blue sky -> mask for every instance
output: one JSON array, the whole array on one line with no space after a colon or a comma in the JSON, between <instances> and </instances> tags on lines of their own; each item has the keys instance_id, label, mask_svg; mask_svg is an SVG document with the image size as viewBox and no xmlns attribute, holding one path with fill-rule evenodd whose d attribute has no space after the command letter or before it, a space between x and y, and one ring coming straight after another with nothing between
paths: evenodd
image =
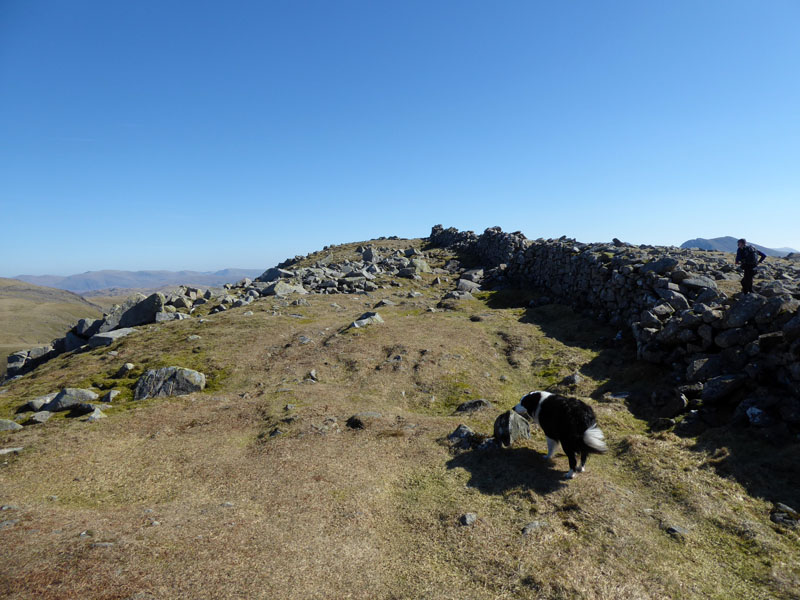
<instances>
[{"instance_id":1,"label":"blue sky","mask_svg":"<svg viewBox=\"0 0 800 600\"><path fill-rule=\"evenodd\" d=\"M793 0L658 2L564 1L211 1L0 0L0 275L77 273L89 270L267 268L286 258L336 244L381 236L422 237L437 223L478 232L495 225L535 238L567 235L586 242L620 240L675 246L692 237L743 236L767 247L800 247L800 3Z\"/></svg>"}]
</instances>

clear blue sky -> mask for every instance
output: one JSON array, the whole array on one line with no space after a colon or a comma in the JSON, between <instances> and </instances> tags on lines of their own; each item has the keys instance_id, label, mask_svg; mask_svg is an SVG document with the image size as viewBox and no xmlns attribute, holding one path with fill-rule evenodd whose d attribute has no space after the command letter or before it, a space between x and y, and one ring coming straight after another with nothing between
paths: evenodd
<instances>
[{"instance_id":1,"label":"clear blue sky","mask_svg":"<svg viewBox=\"0 0 800 600\"><path fill-rule=\"evenodd\" d=\"M535 238L566 235L588 242L619 238L633 243L678 244L693 237L742 236L769 247L800 247L800 3L795 0L743 1L392 1L0 0L0 275L77 273L89 270L268 268L285 258L335 244L382 236L421 237L436 223L479 232L494 225Z\"/></svg>"}]
</instances>

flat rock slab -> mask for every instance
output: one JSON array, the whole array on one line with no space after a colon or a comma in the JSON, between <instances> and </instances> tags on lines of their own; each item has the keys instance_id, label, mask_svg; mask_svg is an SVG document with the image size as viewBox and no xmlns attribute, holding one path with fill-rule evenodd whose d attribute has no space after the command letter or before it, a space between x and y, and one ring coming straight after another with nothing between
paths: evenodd
<instances>
[{"instance_id":1,"label":"flat rock slab","mask_svg":"<svg viewBox=\"0 0 800 600\"><path fill-rule=\"evenodd\" d=\"M0 431L16 431L22 429L22 426L15 422L10 420L4 419L0 419Z\"/></svg>"},{"instance_id":2,"label":"flat rock slab","mask_svg":"<svg viewBox=\"0 0 800 600\"><path fill-rule=\"evenodd\" d=\"M153 370L148 370L139 380L134 391L134 400L142 400L148 398L186 395L204 389L206 382L206 378L204 374L193 370L175 366Z\"/></svg>"},{"instance_id":3,"label":"flat rock slab","mask_svg":"<svg viewBox=\"0 0 800 600\"><path fill-rule=\"evenodd\" d=\"M58 412L72 409L77 406L86 403L90 403L98 399L98 394L90 390L75 388L65 388L59 392L53 400L41 407L42 411Z\"/></svg>"},{"instance_id":4,"label":"flat rock slab","mask_svg":"<svg viewBox=\"0 0 800 600\"><path fill-rule=\"evenodd\" d=\"M136 330L132 328L123 328L112 331L103 333L98 333L88 340L88 344L91 348L95 348L103 346L107 346L122 338L135 332Z\"/></svg>"}]
</instances>

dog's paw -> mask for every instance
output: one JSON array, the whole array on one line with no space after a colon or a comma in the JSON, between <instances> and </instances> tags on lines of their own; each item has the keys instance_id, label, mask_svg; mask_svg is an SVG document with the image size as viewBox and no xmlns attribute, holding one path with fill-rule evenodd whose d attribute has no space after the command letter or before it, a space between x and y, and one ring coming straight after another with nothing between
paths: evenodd
<instances>
[{"instance_id":1,"label":"dog's paw","mask_svg":"<svg viewBox=\"0 0 800 600\"><path fill-rule=\"evenodd\" d=\"M579 473L581 473L585 471L585 466L581 465L577 467L576 470Z\"/></svg>"},{"instance_id":2,"label":"dog's paw","mask_svg":"<svg viewBox=\"0 0 800 600\"><path fill-rule=\"evenodd\" d=\"M575 476L576 475L574 471L572 470L570 470L565 474L564 479L573 479Z\"/></svg>"}]
</instances>

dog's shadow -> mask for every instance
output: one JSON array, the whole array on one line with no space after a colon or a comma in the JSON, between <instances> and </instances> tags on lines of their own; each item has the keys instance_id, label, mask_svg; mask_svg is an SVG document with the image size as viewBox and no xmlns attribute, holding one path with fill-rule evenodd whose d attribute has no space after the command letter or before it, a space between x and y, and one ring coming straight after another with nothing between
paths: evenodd
<instances>
[{"instance_id":1,"label":"dog's shadow","mask_svg":"<svg viewBox=\"0 0 800 600\"><path fill-rule=\"evenodd\" d=\"M448 469L462 468L470 474L469 486L490 494L499 494L519 488L528 489L540 495L550 494L564 487L563 473L541 454L529 448L516 448L502 449L471 450L461 453L446 463Z\"/></svg>"}]
</instances>

